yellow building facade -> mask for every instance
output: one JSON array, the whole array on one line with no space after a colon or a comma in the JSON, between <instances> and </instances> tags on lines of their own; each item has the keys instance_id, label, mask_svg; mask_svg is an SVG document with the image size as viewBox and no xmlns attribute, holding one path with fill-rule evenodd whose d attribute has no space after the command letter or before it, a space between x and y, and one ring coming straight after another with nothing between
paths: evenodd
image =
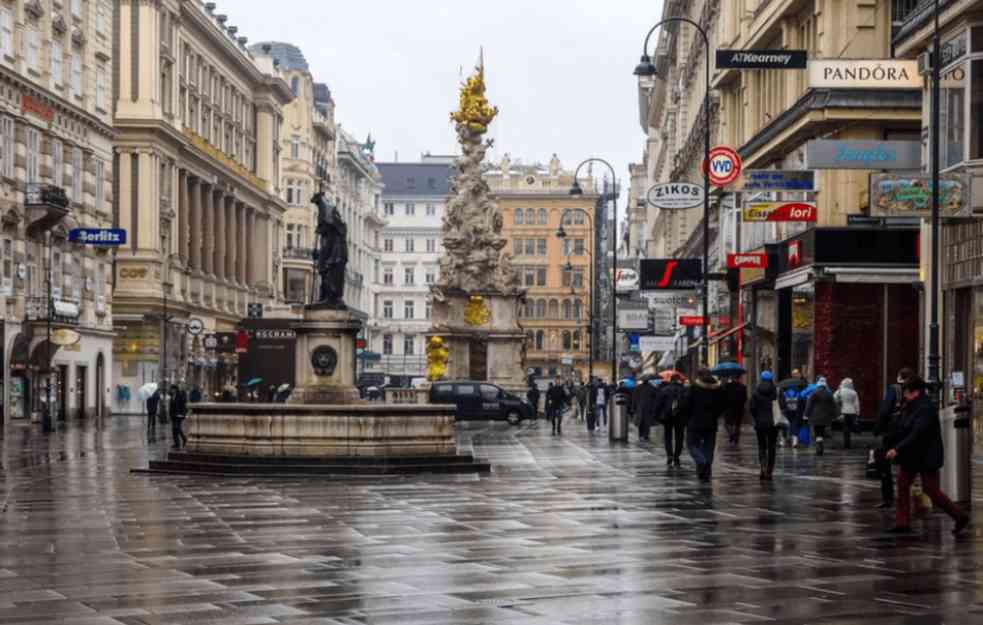
<instances>
[{"instance_id":1,"label":"yellow building facade","mask_svg":"<svg viewBox=\"0 0 983 625\"><path fill-rule=\"evenodd\" d=\"M222 357L207 348L202 338L184 331L189 317L201 318L206 334L233 330L254 303L267 308L281 301L279 233L286 207L280 192L280 131L284 107L294 96L271 57L253 57L227 16L214 13L214 4L192 0L116 1L118 69L114 93L114 119L118 134L116 160L119 227L128 230L129 242L118 253L115 281L116 384L132 390L123 411L139 410L132 391L148 381L181 380L210 392L235 381L235 358ZM166 305L170 316L163 359L159 314Z\"/></svg>"},{"instance_id":2,"label":"yellow building facade","mask_svg":"<svg viewBox=\"0 0 983 625\"><path fill-rule=\"evenodd\" d=\"M510 254L519 273L526 296L519 315L521 324L527 335L526 367L539 377L561 376L586 381L588 376L590 337L591 268L594 258L593 218L597 197L590 182L580 181L585 193L577 198L569 195L574 172L563 170L556 156L547 167L512 163L507 155L497 166L485 172L484 177L490 187L503 219L502 235L509 241L504 251ZM562 222L565 235L563 239L556 237Z\"/></svg>"}]
</instances>

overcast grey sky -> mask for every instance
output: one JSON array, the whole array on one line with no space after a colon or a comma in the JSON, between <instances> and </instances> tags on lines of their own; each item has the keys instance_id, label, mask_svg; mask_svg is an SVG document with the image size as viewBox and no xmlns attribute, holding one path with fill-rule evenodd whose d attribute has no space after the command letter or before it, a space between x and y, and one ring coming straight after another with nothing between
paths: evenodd
<instances>
[{"instance_id":1,"label":"overcast grey sky","mask_svg":"<svg viewBox=\"0 0 983 625\"><path fill-rule=\"evenodd\" d=\"M497 142L492 156L497 159L505 151L524 161L547 161L555 151L567 168L592 155L610 160L621 180L627 180L627 164L640 160L645 139L638 123L636 78L632 75L646 30L661 16L661 0L499 0L488 2L437 0L218 0L218 9L252 42L281 39L301 47L316 80L329 84L336 102L336 120L362 140L370 131L375 139L378 161L417 160L422 152L447 153L456 150L455 136L447 114L455 108L461 69L467 74L477 61L480 46L484 46L489 98L501 110L489 133Z\"/></svg>"}]
</instances>

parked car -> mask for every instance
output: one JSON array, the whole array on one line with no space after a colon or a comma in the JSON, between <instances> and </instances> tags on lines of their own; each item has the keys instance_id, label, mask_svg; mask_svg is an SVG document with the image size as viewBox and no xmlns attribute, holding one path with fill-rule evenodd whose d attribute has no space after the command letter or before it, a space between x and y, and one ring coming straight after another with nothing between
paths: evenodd
<instances>
[{"instance_id":1,"label":"parked car","mask_svg":"<svg viewBox=\"0 0 983 625\"><path fill-rule=\"evenodd\" d=\"M534 418L535 413L527 400L505 390L496 385L485 382L465 381L440 382L434 383L430 390L430 402L436 404L455 404L457 408L457 420L473 419L506 420L514 426L522 420Z\"/></svg>"}]
</instances>

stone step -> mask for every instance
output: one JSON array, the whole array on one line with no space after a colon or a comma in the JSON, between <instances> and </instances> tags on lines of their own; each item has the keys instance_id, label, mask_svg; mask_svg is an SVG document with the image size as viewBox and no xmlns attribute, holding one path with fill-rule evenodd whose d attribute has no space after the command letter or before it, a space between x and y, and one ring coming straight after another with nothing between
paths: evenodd
<instances>
[{"instance_id":1,"label":"stone step","mask_svg":"<svg viewBox=\"0 0 983 625\"><path fill-rule=\"evenodd\" d=\"M151 461L148 469L133 471L143 473L174 474L195 474L234 477L302 477L328 475L363 476L424 474L450 474L489 473L491 468L489 463L478 460L432 463L395 463L378 462L373 464L359 463L300 463L296 458L290 463L271 464L267 463L233 463L198 460L176 461L171 459L164 461Z\"/></svg>"},{"instance_id":2,"label":"stone step","mask_svg":"<svg viewBox=\"0 0 983 625\"><path fill-rule=\"evenodd\" d=\"M450 455L397 456L385 457L362 456L354 457L310 457L223 455L182 451L168 451L167 461L186 462L203 462L215 464L268 465L329 465L348 466L371 465L409 465L432 464L466 464L475 462L474 456L469 453Z\"/></svg>"}]
</instances>

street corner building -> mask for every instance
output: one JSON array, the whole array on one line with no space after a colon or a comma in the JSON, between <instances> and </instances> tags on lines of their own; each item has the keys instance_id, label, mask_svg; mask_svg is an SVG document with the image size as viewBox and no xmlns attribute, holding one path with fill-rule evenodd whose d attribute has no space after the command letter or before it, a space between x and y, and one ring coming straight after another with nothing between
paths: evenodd
<instances>
[{"instance_id":1,"label":"street corner building","mask_svg":"<svg viewBox=\"0 0 983 625\"><path fill-rule=\"evenodd\" d=\"M112 253L109 248L68 242L71 229L112 227L114 194L112 106L113 44L113 2L109 0L67 0L53 4L18 0L0 3L0 257L0 346L3 360L2 417L5 422L38 420L50 393L52 417L59 420L100 416L109 413L110 390L108 382L113 364L113 325L111 305Z\"/></svg>"},{"instance_id":2,"label":"street corner building","mask_svg":"<svg viewBox=\"0 0 983 625\"><path fill-rule=\"evenodd\" d=\"M251 52L227 15L215 13L215 4L189 0L120 0L116 5L114 110L118 145L115 163L118 225L128 231L128 242L117 252L113 320L116 329L113 407L122 413L143 411L135 391L146 382L183 381L212 393L237 382L235 362L205 348L203 336L186 332L188 318L201 318L206 334L233 331L253 303L268 308L282 301L280 239L286 204L281 195L281 131L284 107L295 97L270 51Z\"/></svg>"},{"instance_id":3,"label":"street corner building","mask_svg":"<svg viewBox=\"0 0 983 625\"><path fill-rule=\"evenodd\" d=\"M777 0L767 2L669 1L664 4L663 18L689 18L705 27L712 50L803 50L808 57L809 69L739 69L710 66L710 111L703 108L705 56L703 40L688 23L661 30L652 49L657 75L639 77L640 122L647 138L642 163L650 185L669 182L703 183L703 135L709 123L712 145L730 146L742 157L744 175L730 185L711 189L709 272L726 273L728 254L745 253L767 256L767 267L733 269L728 282L710 282L709 338L687 329L689 354L678 359L677 366L691 365L703 342L709 340L710 364L726 359L743 361L753 376L766 367L782 378L797 368L810 378L823 373L834 386L845 377L854 378L866 414L873 414L883 388L901 366L917 366L922 355L926 304L919 225L921 217L879 190L908 184L898 178L918 179L922 170L923 84L914 55L898 55L896 36L919 2L859 3ZM704 241L701 210L661 210L650 203L646 208L647 254L661 258L701 256ZM759 216L789 202L814 206L815 221L761 221ZM751 172L781 173L760 185Z\"/></svg>"}]
</instances>

